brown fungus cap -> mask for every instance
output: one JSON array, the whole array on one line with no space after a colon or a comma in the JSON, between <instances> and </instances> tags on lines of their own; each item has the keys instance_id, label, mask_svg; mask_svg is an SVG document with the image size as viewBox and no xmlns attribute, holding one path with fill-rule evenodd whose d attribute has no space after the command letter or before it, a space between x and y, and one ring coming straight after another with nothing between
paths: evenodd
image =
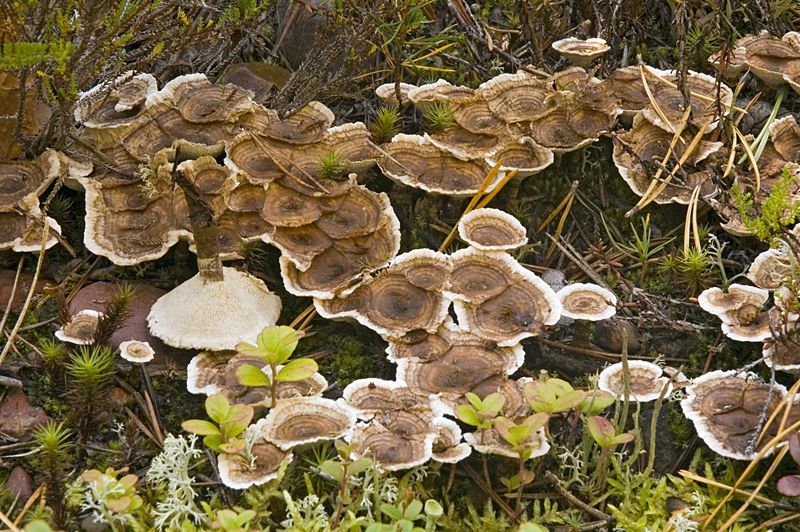
<instances>
[{"instance_id":1,"label":"brown fungus cap","mask_svg":"<svg viewBox=\"0 0 800 532\"><path fill-rule=\"evenodd\" d=\"M277 446L265 440L262 435L266 421L262 419L247 428L246 437L255 441L250 452L253 458L252 464L245 461L240 454L221 453L218 457L218 462L220 478L225 485L234 489L245 489L252 486L263 484L278 477L279 471L284 464L292 460L291 450L282 450Z\"/></svg>"},{"instance_id":2,"label":"brown fungus cap","mask_svg":"<svg viewBox=\"0 0 800 532\"><path fill-rule=\"evenodd\" d=\"M714 130L720 122L719 109L716 104L718 95L723 117L732 104L733 98L733 91L725 83L718 83L715 78L706 74L698 73L690 70L687 74L686 81L687 88L690 92L689 103L693 109L688 122L696 127L707 126L709 132ZM644 107L643 112L647 120L673 135L673 128L677 128L685 112L685 105L682 93L677 88L670 85L676 85L678 76L674 71L660 71L649 67L645 67L646 76L651 90L662 114L666 117L672 127L665 123L662 117L649 101Z\"/></svg>"},{"instance_id":3,"label":"brown fungus cap","mask_svg":"<svg viewBox=\"0 0 800 532\"><path fill-rule=\"evenodd\" d=\"M227 351L229 352L202 352L192 358L187 367L187 390L193 394L199 394L212 395L220 393L223 389L225 384L224 378L228 361L235 355L235 352Z\"/></svg>"},{"instance_id":4,"label":"brown fungus cap","mask_svg":"<svg viewBox=\"0 0 800 532\"><path fill-rule=\"evenodd\" d=\"M612 156L621 176L635 194L642 196L648 189L656 172L654 162L661 163L666 155L674 135L650 123L639 113L634 119L631 130L618 134ZM707 174L692 174L693 168L723 146L720 142L710 142L701 140L695 150L688 158L683 167L689 175L689 181L679 186L668 184L654 200L658 204L674 203L688 204L694 187L701 184L701 196L706 196L714 193L716 189ZM673 150L674 156L681 158L692 137L684 133L683 137L684 143L678 142Z\"/></svg>"},{"instance_id":5,"label":"brown fungus cap","mask_svg":"<svg viewBox=\"0 0 800 532\"><path fill-rule=\"evenodd\" d=\"M609 318L615 315L617 298L613 293L597 285L586 283L573 283L559 290L556 294L562 306L562 315L571 318L593 321L597 321Z\"/></svg>"},{"instance_id":6,"label":"brown fungus cap","mask_svg":"<svg viewBox=\"0 0 800 532\"><path fill-rule=\"evenodd\" d=\"M481 85L481 92L491 111L499 118L507 123L525 122L537 117L546 109L544 101L553 91L546 80L521 70L514 74L502 74L491 79Z\"/></svg>"},{"instance_id":7,"label":"brown fungus cap","mask_svg":"<svg viewBox=\"0 0 800 532\"><path fill-rule=\"evenodd\" d=\"M372 378L370 379L361 379L354 381L346 387L340 400L345 402L358 411L358 418L368 420L378 414L399 410L404 410L412 412L422 411L429 412L434 411L427 397L413 394L408 388L395 381L388 381Z\"/></svg>"},{"instance_id":8,"label":"brown fungus cap","mask_svg":"<svg viewBox=\"0 0 800 532\"><path fill-rule=\"evenodd\" d=\"M506 127L506 122L493 113L488 104L484 99L476 97L473 101L467 102L454 107L453 114L456 123L471 132L477 134L496 135L501 133Z\"/></svg>"},{"instance_id":9,"label":"brown fungus cap","mask_svg":"<svg viewBox=\"0 0 800 532\"><path fill-rule=\"evenodd\" d=\"M604 39L594 38L583 40L571 37L552 42L552 48L565 57L575 65L585 69L596 58L610 50Z\"/></svg>"},{"instance_id":10,"label":"brown fungus cap","mask_svg":"<svg viewBox=\"0 0 800 532\"><path fill-rule=\"evenodd\" d=\"M409 186L431 192L451 196L472 196L477 192L491 167L481 160L465 160L435 146L423 136L399 134L382 147L388 155L378 162L385 176ZM496 180L487 187L490 193L500 180Z\"/></svg>"},{"instance_id":11,"label":"brown fungus cap","mask_svg":"<svg viewBox=\"0 0 800 532\"><path fill-rule=\"evenodd\" d=\"M261 185L270 183L284 176L284 174L276 162L282 165L291 157L290 144L277 143L269 139L259 137L253 138L258 134L247 131L238 135L226 144L226 154L225 165L237 173L244 175L246 179L252 183Z\"/></svg>"},{"instance_id":12,"label":"brown fungus cap","mask_svg":"<svg viewBox=\"0 0 800 532\"><path fill-rule=\"evenodd\" d=\"M284 256L293 263L298 270L303 271L307 270L315 257L331 247L334 241L313 223L297 227L272 227L262 236L263 240L278 247Z\"/></svg>"},{"instance_id":13,"label":"brown fungus cap","mask_svg":"<svg viewBox=\"0 0 800 532\"><path fill-rule=\"evenodd\" d=\"M693 422L699 436L714 452L727 457L742 460L752 460L769 440L771 436L765 434L758 446L754 444L763 411L766 405L767 417L775 409L780 401L786 394L786 390L782 385L776 384L768 404L769 385L760 383L756 375L751 373L738 373L734 370L709 372L696 379L686 388L687 396L681 403L684 415Z\"/></svg>"},{"instance_id":14,"label":"brown fungus cap","mask_svg":"<svg viewBox=\"0 0 800 532\"><path fill-rule=\"evenodd\" d=\"M458 251L451 256L453 267L448 295L452 300L462 300L474 304L478 304L491 298L501 293L516 279L516 275L521 271L519 264L508 255L504 253L490 253L481 251L474 248L467 248Z\"/></svg>"},{"instance_id":15,"label":"brown fungus cap","mask_svg":"<svg viewBox=\"0 0 800 532\"><path fill-rule=\"evenodd\" d=\"M339 405L333 400L318 398L294 398L279 402L275 407L271 409L260 432L265 439L286 450L298 445L326 439L348 438L356 422L356 410L346 405Z\"/></svg>"},{"instance_id":16,"label":"brown fungus cap","mask_svg":"<svg viewBox=\"0 0 800 532\"><path fill-rule=\"evenodd\" d=\"M261 217L273 226L284 227L302 227L317 221L323 214L318 198L305 195L276 183L269 186L261 212Z\"/></svg>"},{"instance_id":17,"label":"brown fungus cap","mask_svg":"<svg viewBox=\"0 0 800 532\"><path fill-rule=\"evenodd\" d=\"M458 86L454 86L445 80L439 79L435 83L422 85L418 87L411 88L408 93L409 100L423 112L435 101L446 101L454 103L459 103L473 100L475 95L475 90L467 87Z\"/></svg>"},{"instance_id":18,"label":"brown fungus cap","mask_svg":"<svg viewBox=\"0 0 800 532\"><path fill-rule=\"evenodd\" d=\"M391 265L391 271L405 275L409 283L424 290L442 291L448 288L452 269L452 263L449 256L429 249L417 249L398 256L394 259Z\"/></svg>"},{"instance_id":19,"label":"brown fungus cap","mask_svg":"<svg viewBox=\"0 0 800 532\"><path fill-rule=\"evenodd\" d=\"M740 324L753 321L768 298L770 293L764 289L733 283L728 288L728 292L723 292L719 287L714 287L704 290L698 298L698 303L703 310L719 317L724 323L733 324Z\"/></svg>"},{"instance_id":20,"label":"brown fungus cap","mask_svg":"<svg viewBox=\"0 0 800 532\"><path fill-rule=\"evenodd\" d=\"M776 290L782 286L783 280L791 276L791 258L786 254L782 253L777 248L773 248L759 254L751 264L747 272L747 278L760 288L771 290Z\"/></svg>"},{"instance_id":21,"label":"brown fungus cap","mask_svg":"<svg viewBox=\"0 0 800 532\"><path fill-rule=\"evenodd\" d=\"M267 110L266 112L270 119L261 133L273 139L296 145L314 143L323 137L335 118L331 110L318 101L313 101L296 112L281 120L273 110Z\"/></svg>"},{"instance_id":22,"label":"brown fungus cap","mask_svg":"<svg viewBox=\"0 0 800 532\"><path fill-rule=\"evenodd\" d=\"M366 424L358 423L349 441L356 446L355 457L369 457L375 460L379 471L393 471L411 468L425 463L431 458L433 442L436 438L436 434L428 434L423 437L407 438L394 434L382 425L375 423Z\"/></svg>"},{"instance_id":23,"label":"brown fungus cap","mask_svg":"<svg viewBox=\"0 0 800 532\"><path fill-rule=\"evenodd\" d=\"M399 338L390 340L386 351L389 361L396 363L402 359L414 359L424 362L434 361L444 356L451 347L460 330L449 315L435 333L419 330L412 331Z\"/></svg>"},{"instance_id":24,"label":"brown fungus cap","mask_svg":"<svg viewBox=\"0 0 800 532\"><path fill-rule=\"evenodd\" d=\"M631 359L628 363L630 374L630 398L640 402L648 402L658 399L669 379L662 376L662 369L658 366L649 362ZM601 372L598 384L599 389L610 393L619 398L624 400L624 379L622 362L610 366ZM667 394L671 393L671 384Z\"/></svg>"},{"instance_id":25,"label":"brown fungus cap","mask_svg":"<svg viewBox=\"0 0 800 532\"><path fill-rule=\"evenodd\" d=\"M437 436L433 443L432 450L432 459L438 462L449 463L455 463L468 457L471 453L471 447L467 444L462 442L462 433L460 428L456 422L446 418L440 417L432 420L432 425L438 432Z\"/></svg>"},{"instance_id":26,"label":"brown fungus cap","mask_svg":"<svg viewBox=\"0 0 800 532\"><path fill-rule=\"evenodd\" d=\"M480 208L471 211L460 219L458 225L459 236L470 245L478 249L486 251L504 251L517 248L527 243L527 235L526 230L516 218L498 209Z\"/></svg>"},{"instance_id":27,"label":"brown fungus cap","mask_svg":"<svg viewBox=\"0 0 800 532\"><path fill-rule=\"evenodd\" d=\"M736 42L736 48L745 48L745 65L759 78L767 84L773 86L779 86L785 83L784 74L790 71L794 63L800 60L800 50L792 44L792 39L785 40L772 36L767 31L763 31L758 35L747 35Z\"/></svg>"},{"instance_id":28,"label":"brown fungus cap","mask_svg":"<svg viewBox=\"0 0 800 532\"><path fill-rule=\"evenodd\" d=\"M92 345L99 326L99 323L103 316L100 312L86 309L79 312L70 318L55 334L56 338L64 342L80 345Z\"/></svg>"},{"instance_id":29,"label":"brown fungus cap","mask_svg":"<svg viewBox=\"0 0 800 532\"><path fill-rule=\"evenodd\" d=\"M506 144L491 156L486 158L487 163L493 167L498 161L503 160L500 170L506 172L516 169L517 173L514 179L521 179L540 172L552 164L554 160L553 151L537 144L531 137L521 137Z\"/></svg>"},{"instance_id":30,"label":"brown fungus cap","mask_svg":"<svg viewBox=\"0 0 800 532\"><path fill-rule=\"evenodd\" d=\"M507 139L503 137L492 135L473 133L457 124L453 124L440 132L430 135L426 133L424 137L437 147L459 158L467 160L480 160L491 156L499 150Z\"/></svg>"},{"instance_id":31,"label":"brown fungus cap","mask_svg":"<svg viewBox=\"0 0 800 532\"><path fill-rule=\"evenodd\" d=\"M148 316L148 323L151 333L174 347L219 350L233 350L238 342L252 342L265 327L274 325L280 315L281 307L280 298L271 292L261 280L232 268L223 268L224 282L206 282L199 274L177 287L154 303Z\"/></svg>"}]
</instances>

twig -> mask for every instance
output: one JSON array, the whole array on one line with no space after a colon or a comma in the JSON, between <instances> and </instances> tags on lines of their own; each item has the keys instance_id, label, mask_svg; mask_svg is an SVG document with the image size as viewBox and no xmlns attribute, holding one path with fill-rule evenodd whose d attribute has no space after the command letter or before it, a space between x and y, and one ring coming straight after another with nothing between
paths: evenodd
<instances>
[{"instance_id":1,"label":"twig","mask_svg":"<svg viewBox=\"0 0 800 532\"><path fill-rule=\"evenodd\" d=\"M590 514L604 521L606 525L612 524L616 521L616 517L612 515L609 515L587 504L575 496L562 486L558 478L550 471L545 471L545 476L560 494L574 504Z\"/></svg>"}]
</instances>

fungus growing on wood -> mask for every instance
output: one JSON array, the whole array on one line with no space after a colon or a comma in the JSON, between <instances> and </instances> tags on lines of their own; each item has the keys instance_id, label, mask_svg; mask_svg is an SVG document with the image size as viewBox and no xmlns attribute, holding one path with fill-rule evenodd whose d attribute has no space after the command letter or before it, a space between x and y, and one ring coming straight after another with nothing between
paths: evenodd
<instances>
[{"instance_id":1,"label":"fungus growing on wood","mask_svg":"<svg viewBox=\"0 0 800 532\"><path fill-rule=\"evenodd\" d=\"M630 375L630 398L640 402L647 402L657 400L670 379L661 375L664 373L660 367L649 362L638 360L630 360L628 364ZM615 363L601 372L598 384L599 389L608 392L621 399L625 399L623 367L622 363ZM666 394L671 393L671 384Z\"/></svg>"},{"instance_id":2,"label":"fungus growing on wood","mask_svg":"<svg viewBox=\"0 0 800 532\"><path fill-rule=\"evenodd\" d=\"M458 225L459 236L470 245L480 250L487 251L504 251L520 247L527 242L527 232L518 219L498 209L480 208L471 211L460 219Z\"/></svg>"},{"instance_id":3,"label":"fungus growing on wood","mask_svg":"<svg viewBox=\"0 0 800 532\"><path fill-rule=\"evenodd\" d=\"M532 138L524 136L505 144L492 155L486 158L486 162L493 168L501 159L503 163L499 169L502 173L516 169L517 173L511 180L520 182L524 178L540 172L553 163L554 159L553 151L537 144Z\"/></svg>"},{"instance_id":4,"label":"fungus growing on wood","mask_svg":"<svg viewBox=\"0 0 800 532\"><path fill-rule=\"evenodd\" d=\"M792 272L789 257L778 250L773 248L759 254L755 259L748 269L746 277L760 288L771 290L775 290L781 287L784 279L790 277Z\"/></svg>"},{"instance_id":5,"label":"fungus growing on wood","mask_svg":"<svg viewBox=\"0 0 800 532\"><path fill-rule=\"evenodd\" d=\"M461 430L456 422L442 417L432 420L432 425L437 431L437 435L432 446L432 459L438 462L449 463L456 463L468 457L471 453L471 447L466 443L462 443L462 434Z\"/></svg>"},{"instance_id":6,"label":"fungus growing on wood","mask_svg":"<svg viewBox=\"0 0 800 532\"><path fill-rule=\"evenodd\" d=\"M396 363L400 360L406 358L417 359L424 362L432 361L442 357L452 347L454 339L452 335L457 334L461 331L448 315L436 332L432 333L422 330L411 331L404 336L391 340L386 350L389 361Z\"/></svg>"},{"instance_id":7,"label":"fungus growing on wood","mask_svg":"<svg viewBox=\"0 0 800 532\"><path fill-rule=\"evenodd\" d=\"M392 432L380 424L375 422L367 424L361 423L357 424L349 441L357 447L353 454L355 458L368 457L374 459L379 470L384 471L393 471L411 468L425 463L431 458L433 443L437 436L435 431L421 436L406 438Z\"/></svg>"},{"instance_id":8,"label":"fungus growing on wood","mask_svg":"<svg viewBox=\"0 0 800 532\"><path fill-rule=\"evenodd\" d=\"M481 92L491 111L499 118L509 124L528 121L537 117L545 108L546 97L552 94L553 90L545 79L533 75L524 70L520 70L515 74L501 74L481 84Z\"/></svg>"},{"instance_id":9,"label":"fungus growing on wood","mask_svg":"<svg viewBox=\"0 0 800 532\"><path fill-rule=\"evenodd\" d=\"M726 324L745 324L753 322L758 316L769 295L769 291L764 289L734 283L729 286L727 292L723 292L720 288L714 287L704 290L698 298L698 303L702 309L720 318Z\"/></svg>"},{"instance_id":10,"label":"fungus growing on wood","mask_svg":"<svg viewBox=\"0 0 800 532\"><path fill-rule=\"evenodd\" d=\"M588 283L574 283L561 289L556 294L562 306L562 315L574 319L597 321L609 318L615 315L617 299L613 293L597 285Z\"/></svg>"},{"instance_id":11,"label":"fungus growing on wood","mask_svg":"<svg viewBox=\"0 0 800 532\"><path fill-rule=\"evenodd\" d=\"M354 381L345 388L341 400L357 410L359 419L371 420L376 414L398 410L430 409L429 402L425 397L413 395L408 388L395 381L391 381L372 378L368 379L361 379Z\"/></svg>"}]
</instances>

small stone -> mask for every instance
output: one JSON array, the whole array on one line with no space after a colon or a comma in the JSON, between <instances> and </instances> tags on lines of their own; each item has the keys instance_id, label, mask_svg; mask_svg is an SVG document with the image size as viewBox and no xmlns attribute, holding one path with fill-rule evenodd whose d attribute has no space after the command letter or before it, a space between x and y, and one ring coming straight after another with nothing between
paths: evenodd
<instances>
[{"instance_id":1,"label":"small stone","mask_svg":"<svg viewBox=\"0 0 800 532\"><path fill-rule=\"evenodd\" d=\"M17 499L20 505L32 497L33 491L31 486L32 482L31 478L25 470L20 466L16 466L9 475L5 483L5 488L11 491L13 497Z\"/></svg>"},{"instance_id":2,"label":"small stone","mask_svg":"<svg viewBox=\"0 0 800 532\"><path fill-rule=\"evenodd\" d=\"M0 308L5 309L10 298L16 275L16 271L10 270L0 270ZM20 277L12 304L12 310L20 310L24 304L31 286L34 276L22 273ZM36 285L36 293L41 293L46 283L40 279Z\"/></svg>"},{"instance_id":3,"label":"small stone","mask_svg":"<svg viewBox=\"0 0 800 532\"><path fill-rule=\"evenodd\" d=\"M128 395L121 388L117 387L112 387L108 399L111 405L124 405L128 400Z\"/></svg>"},{"instance_id":4,"label":"small stone","mask_svg":"<svg viewBox=\"0 0 800 532\"><path fill-rule=\"evenodd\" d=\"M19 439L28 432L38 427L46 424L50 419L41 408L31 406L22 390L18 389L12 389L0 405L0 430L11 437Z\"/></svg>"},{"instance_id":5,"label":"small stone","mask_svg":"<svg viewBox=\"0 0 800 532\"><path fill-rule=\"evenodd\" d=\"M94 514L90 514L80 520L80 528L85 532L102 532L108 528L108 524L103 521L97 520Z\"/></svg>"},{"instance_id":6,"label":"small stone","mask_svg":"<svg viewBox=\"0 0 800 532\"><path fill-rule=\"evenodd\" d=\"M632 354L639 350L639 340L641 335L637 328L632 325L627 321L613 318L599 321L595 323L595 331L593 341L596 345L607 351L615 353L621 353L623 346L623 331L626 330L628 339L628 353Z\"/></svg>"}]
</instances>

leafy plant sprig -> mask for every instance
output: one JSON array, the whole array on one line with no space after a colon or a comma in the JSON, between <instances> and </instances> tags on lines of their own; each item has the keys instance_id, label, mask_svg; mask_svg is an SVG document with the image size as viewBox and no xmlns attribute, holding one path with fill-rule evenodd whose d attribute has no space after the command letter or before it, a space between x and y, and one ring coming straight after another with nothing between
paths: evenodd
<instances>
[{"instance_id":1,"label":"leafy plant sprig","mask_svg":"<svg viewBox=\"0 0 800 532\"><path fill-rule=\"evenodd\" d=\"M271 390L271 406L275 405L277 399L275 382L292 382L304 380L312 376L318 369L318 365L314 360L305 358L297 359L288 362L279 371L277 367L287 361L297 347L299 339L303 337L305 333L286 326L272 326L264 329L257 338L257 345L242 342L236 345L237 352L243 355L261 358L270 366L269 374L252 365L245 364L237 368L236 375L239 383L245 386L268 386Z\"/></svg>"},{"instance_id":2,"label":"leafy plant sprig","mask_svg":"<svg viewBox=\"0 0 800 532\"><path fill-rule=\"evenodd\" d=\"M216 424L203 420L187 420L182 423L182 428L188 432L204 436L204 444L218 453L238 453L246 450L246 440L236 437L247 428L253 418L254 412L252 406L241 404L230 405L229 400L219 393L208 397L205 403L206 410L209 416Z\"/></svg>"},{"instance_id":3,"label":"leafy plant sprig","mask_svg":"<svg viewBox=\"0 0 800 532\"><path fill-rule=\"evenodd\" d=\"M494 420L494 428L502 438L512 446L512 450L518 454L520 463L518 474L504 483L510 490L517 489L517 511L520 507L522 491L525 485L533 481L535 472L526 470L523 465L531 456L534 448L540 446L541 442L533 437L538 431L547 425L550 415L545 412L538 412L525 419L522 423L518 424L505 417L499 417Z\"/></svg>"},{"instance_id":4,"label":"leafy plant sprig","mask_svg":"<svg viewBox=\"0 0 800 532\"><path fill-rule=\"evenodd\" d=\"M225 532L256 532L258 531L246 528L247 523L258 514L252 510L246 510L239 512L228 509L217 510L216 517L211 526L215 530L220 529Z\"/></svg>"},{"instance_id":5,"label":"leafy plant sprig","mask_svg":"<svg viewBox=\"0 0 800 532\"><path fill-rule=\"evenodd\" d=\"M466 395L470 405L460 405L455 408L455 414L458 419L465 423L476 427L481 432L481 444L484 444L486 430L492 428L495 419L499 414L505 403L505 398L501 393L495 392L489 395L482 400L474 393L468 392Z\"/></svg>"},{"instance_id":6,"label":"leafy plant sprig","mask_svg":"<svg viewBox=\"0 0 800 532\"><path fill-rule=\"evenodd\" d=\"M130 513L142 507L144 501L136 492L135 485L139 478L133 474L128 474L118 479L117 475L128 471L128 467L118 470L108 468L104 473L94 469L84 472L80 477L90 486L90 490L85 494L85 501L81 508L88 510L93 510L96 518L109 524L113 532L124 529L126 523L135 522L136 518ZM118 528L119 524L123 528Z\"/></svg>"},{"instance_id":7,"label":"leafy plant sprig","mask_svg":"<svg viewBox=\"0 0 800 532\"><path fill-rule=\"evenodd\" d=\"M552 378L545 381L535 380L526 383L523 387L523 392L526 400L533 410L538 413L546 413L549 417L556 413L565 412L582 404L589 394L583 390L574 390L570 384L560 379ZM545 424L545 430L549 438L549 433Z\"/></svg>"},{"instance_id":8,"label":"leafy plant sprig","mask_svg":"<svg viewBox=\"0 0 800 532\"><path fill-rule=\"evenodd\" d=\"M630 433L625 433L616 435L616 430L613 424L607 419L601 416L593 416L588 418L587 423L587 428L590 434L597 444L601 447L602 451L600 466L598 471L597 486L598 491L602 489L604 485L607 472L607 467L606 463L609 451L614 445L628 443L634 440L634 435Z\"/></svg>"},{"instance_id":9,"label":"leafy plant sprig","mask_svg":"<svg viewBox=\"0 0 800 532\"><path fill-rule=\"evenodd\" d=\"M351 477L365 470L373 465L374 461L369 458L361 458L354 460L350 459L351 453L355 450L356 444L346 444L339 440L335 440L334 444L336 448L339 460L327 460L320 465L318 469L334 478L339 484L339 501L332 528L335 530L339 522L344 505L352 503L352 498L350 494L350 485L348 481Z\"/></svg>"}]
</instances>

